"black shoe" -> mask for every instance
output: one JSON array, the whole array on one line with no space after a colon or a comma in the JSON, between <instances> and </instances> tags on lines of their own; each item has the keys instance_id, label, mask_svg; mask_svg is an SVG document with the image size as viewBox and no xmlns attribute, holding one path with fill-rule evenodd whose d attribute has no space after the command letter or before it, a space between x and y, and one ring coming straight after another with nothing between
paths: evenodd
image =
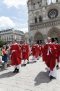
<instances>
[{"instance_id":1,"label":"black shoe","mask_svg":"<svg viewBox=\"0 0 60 91\"><path fill-rule=\"evenodd\" d=\"M19 69L16 69L16 73L19 73Z\"/></svg>"},{"instance_id":2,"label":"black shoe","mask_svg":"<svg viewBox=\"0 0 60 91\"><path fill-rule=\"evenodd\" d=\"M12 72L15 73L16 73L17 68L14 68L16 69Z\"/></svg>"},{"instance_id":3,"label":"black shoe","mask_svg":"<svg viewBox=\"0 0 60 91\"><path fill-rule=\"evenodd\" d=\"M57 79L55 77L51 76L50 75L50 80L55 79Z\"/></svg>"},{"instance_id":4,"label":"black shoe","mask_svg":"<svg viewBox=\"0 0 60 91\"><path fill-rule=\"evenodd\" d=\"M56 66L57 70L59 69L59 65Z\"/></svg>"},{"instance_id":5,"label":"black shoe","mask_svg":"<svg viewBox=\"0 0 60 91\"><path fill-rule=\"evenodd\" d=\"M26 64L23 65L26 66Z\"/></svg>"},{"instance_id":6,"label":"black shoe","mask_svg":"<svg viewBox=\"0 0 60 91\"><path fill-rule=\"evenodd\" d=\"M25 64L20 65L23 67L27 65Z\"/></svg>"}]
</instances>

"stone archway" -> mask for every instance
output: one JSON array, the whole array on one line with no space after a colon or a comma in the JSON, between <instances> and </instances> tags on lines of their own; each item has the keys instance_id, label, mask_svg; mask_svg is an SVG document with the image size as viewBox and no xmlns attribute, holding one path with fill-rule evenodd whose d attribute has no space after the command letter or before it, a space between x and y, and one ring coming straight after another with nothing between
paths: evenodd
<instances>
[{"instance_id":1,"label":"stone archway","mask_svg":"<svg viewBox=\"0 0 60 91\"><path fill-rule=\"evenodd\" d=\"M34 42L39 43L37 44L42 44L44 39L43 40L43 36L40 32L36 32L35 36L34 37Z\"/></svg>"},{"instance_id":2,"label":"stone archway","mask_svg":"<svg viewBox=\"0 0 60 91\"><path fill-rule=\"evenodd\" d=\"M56 42L60 42L60 29L59 29L55 27L54 27L50 29L48 33L48 37L51 37L52 39L58 41Z\"/></svg>"}]
</instances>

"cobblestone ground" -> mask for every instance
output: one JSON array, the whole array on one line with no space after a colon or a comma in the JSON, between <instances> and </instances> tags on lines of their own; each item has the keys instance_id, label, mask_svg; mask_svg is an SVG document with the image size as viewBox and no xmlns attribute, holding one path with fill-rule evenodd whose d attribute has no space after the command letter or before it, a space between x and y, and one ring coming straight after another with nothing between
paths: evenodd
<instances>
[{"instance_id":1,"label":"cobblestone ground","mask_svg":"<svg viewBox=\"0 0 60 91\"><path fill-rule=\"evenodd\" d=\"M41 58L35 63L26 64L28 65L25 67L21 67L20 72L21 73L16 74L12 73L13 69L13 67L10 67L6 69L8 70L1 71L0 74L0 91L60 91L60 81L58 80L52 80L51 82L48 76L48 72L46 71L46 67L44 63L43 63Z\"/></svg>"}]
</instances>

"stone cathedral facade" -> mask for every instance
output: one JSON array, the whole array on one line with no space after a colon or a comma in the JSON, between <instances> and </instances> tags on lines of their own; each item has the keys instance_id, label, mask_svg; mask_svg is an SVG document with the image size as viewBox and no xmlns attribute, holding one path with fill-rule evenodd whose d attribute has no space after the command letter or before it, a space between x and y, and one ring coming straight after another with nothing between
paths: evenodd
<instances>
[{"instance_id":1,"label":"stone cathedral facade","mask_svg":"<svg viewBox=\"0 0 60 91\"><path fill-rule=\"evenodd\" d=\"M54 1L56 2L52 2L55 0L51 0L50 1L49 3L48 0L28 0L27 4L28 8L28 23L29 35L29 39L30 43L34 43L35 42L41 44L39 43L43 43L44 39L48 38L46 37L51 37L53 40L56 39L58 43L59 41L60 43L60 0L56 0Z\"/></svg>"}]
</instances>

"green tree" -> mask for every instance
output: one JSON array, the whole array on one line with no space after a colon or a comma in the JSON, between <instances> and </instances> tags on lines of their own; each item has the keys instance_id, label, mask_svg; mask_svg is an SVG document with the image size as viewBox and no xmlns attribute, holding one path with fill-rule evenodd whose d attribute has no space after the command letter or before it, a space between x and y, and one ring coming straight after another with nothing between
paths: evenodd
<instances>
[{"instance_id":1,"label":"green tree","mask_svg":"<svg viewBox=\"0 0 60 91\"><path fill-rule=\"evenodd\" d=\"M6 42L0 39L0 47L1 47L6 44Z\"/></svg>"}]
</instances>

